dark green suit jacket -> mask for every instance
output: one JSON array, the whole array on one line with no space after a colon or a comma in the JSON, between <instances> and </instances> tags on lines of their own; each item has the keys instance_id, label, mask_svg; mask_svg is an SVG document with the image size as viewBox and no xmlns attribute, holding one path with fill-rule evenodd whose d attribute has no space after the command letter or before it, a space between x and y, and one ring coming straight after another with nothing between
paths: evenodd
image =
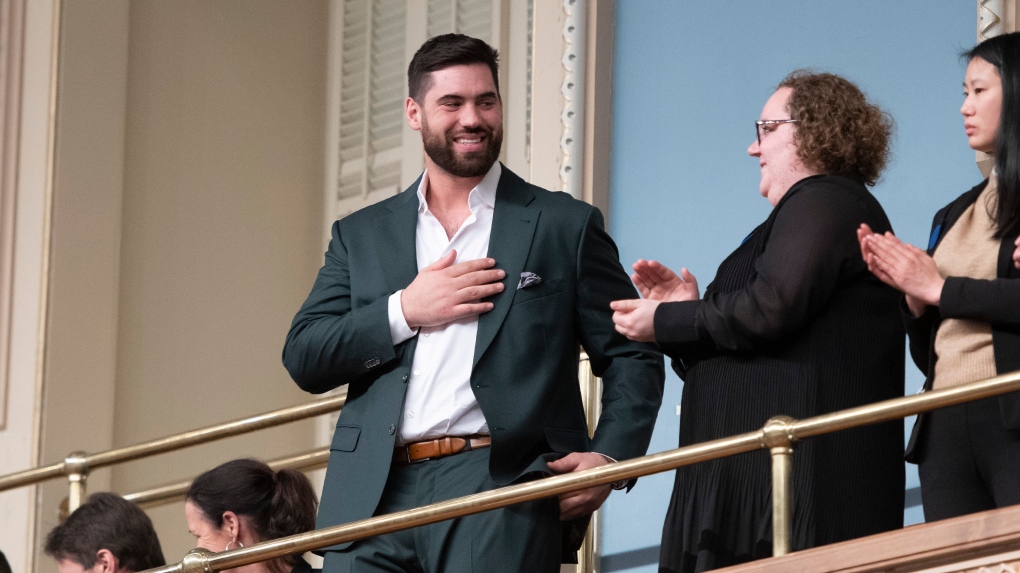
<instances>
[{"instance_id":1,"label":"dark green suit jacket","mask_svg":"<svg viewBox=\"0 0 1020 573\"><path fill-rule=\"evenodd\" d=\"M488 254L506 274L504 291L491 299L495 309L479 317L471 385L491 432L490 474L500 485L548 471L545 463L574 451L596 451L620 460L645 454L661 399L664 375L662 357L653 346L629 341L614 330L609 301L636 297L597 209L562 193L549 192L529 184L504 167L497 189ZM388 296L410 284L418 272L415 244L418 211L417 182L405 192L347 216L333 225L331 242L310 295L295 317L284 347L283 362L299 387L316 394L348 384L348 398L335 429L317 525L321 528L373 516L389 471L417 336L394 346L388 323ZM603 412L593 439L589 440L577 377L579 348L588 351L594 372L604 379ZM519 278L526 270L541 276L541 284L518 290Z\"/></svg>"}]
</instances>

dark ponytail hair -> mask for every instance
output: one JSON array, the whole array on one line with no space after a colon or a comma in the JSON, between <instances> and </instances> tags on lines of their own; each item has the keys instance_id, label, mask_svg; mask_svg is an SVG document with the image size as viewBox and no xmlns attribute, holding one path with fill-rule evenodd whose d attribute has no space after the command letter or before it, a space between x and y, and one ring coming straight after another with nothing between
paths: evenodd
<instances>
[{"instance_id":1,"label":"dark ponytail hair","mask_svg":"<svg viewBox=\"0 0 1020 573\"><path fill-rule=\"evenodd\" d=\"M300 471L288 469L275 472L265 463L252 459L240 459L227 462L202 474L193 481L185 498L195 505L214 526L222 528L224 512L229 511L245 517L260 541L269 540L314 530L317 499L309 481ZM302 560L301 555L292 555L266 562L271 573L287 573Z\"/></svg>"},{"instance_id":2,"label":"dark ponytail hair","mask_svg":"<svg viewBox=\"0 0 1020 573\"><path fill-rule=\"evenodd\" d=\"M988 38L963 55L968 61L979 58L993 65L998 71L1002 84L1002 107L995 146L995 165L998 181L998 194L996 211L993 215L996 227L995 238L999 239L1020 233L1020 31Z\"/></svg>"}]
</instances>

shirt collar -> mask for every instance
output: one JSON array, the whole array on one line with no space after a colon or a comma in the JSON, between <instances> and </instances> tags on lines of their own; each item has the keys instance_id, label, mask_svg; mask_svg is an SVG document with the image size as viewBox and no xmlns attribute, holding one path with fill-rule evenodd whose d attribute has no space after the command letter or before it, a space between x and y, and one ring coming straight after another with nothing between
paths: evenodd
<instances>
[{"instance_id":1,"label":"shirt collar","mask_svg":"<svg viewBox=\"0 0 1020 573\"><path fill-rule=\"evenodd\" d=\"M469 208L473 211L478 207L484 204L490 208L494 208L497 189L502 167L500 162L496 161L476 187L471 190L468 197ZM419 202L419 212L425 212L428 208L425 193L428 183L428 172L426 169L417 188L417 195Z\"/></svg>"}]
</instances>

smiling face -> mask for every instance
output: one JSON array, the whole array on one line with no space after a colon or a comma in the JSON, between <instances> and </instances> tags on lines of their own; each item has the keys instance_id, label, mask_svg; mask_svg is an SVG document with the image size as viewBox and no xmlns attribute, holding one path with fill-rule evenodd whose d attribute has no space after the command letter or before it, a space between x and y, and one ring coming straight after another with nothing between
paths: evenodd
<instances>
[{"instance_id":1,"label":"smiling face","mask_svg":"<svg viewBox=\"0 0 1020 573\"><path fill-rule=\"evenodd\" d=\"M223 513L223 522L221 526L217 527L196 504L189 500L185 504L185 514L188 530L196 539L196 547L218 552L237 549L241 547L251 545L260 541L258 537L253 535L251 525L246 516L239 516L233 512L229 511ZM222 573L269 573L266 562L260 562L233 569L225 570Z\"/></svg>"},{"instance_id":2,"label":"smiling face","mask_svg":"<svg viewBox=\"0 0 1020 573\"><path fill-rule=\"evenodd\" d=\"M796 123L783 123L761 126L761 144L756 139L748 149L748 154L759 159L761 176L759 192L775 207L793 184L808 176L819 174L816 170L808 168L798 156L798 144L795 137ZM786 86L776 91L766 102L760 116L760 120L774 120L791 119L787 106L792 90Z\"/></svg>"},{"instance_id":3,"label":"smiling face","mask_svg":"<svg viewBox=\"0 0 1020 573\"><path fill-rule=\"evenodd\" d=\"M216 527L193 502L187 501L185 505L185 514L188 530L196 539L196 547L216 552L223 551L228 543L236 540L227 527L226 523L221 527Z\"/></svg>"},{"instance_id":4,"label":"smiling face","mask_svg":"<svg viewBox=\"0 0 1020 573\"><path fill-rule=\"evenodd\" d=\"M960 111L964 118L964 124L969 146L974 150L989 153L994 153L999 126L1002 107L1002 81L996 67L982 58L974 57L969 63L965 74L964 87L965 98Z\"/></svg>"},{"instance_id":5,"label":"smiling face","mask_svg":"<svg viewBox=\"0 0 1020 573\"><path fill-rule=\"evenodd\" d=\"M409 97L405 106L407 121L412 128L421 132L426 154L426 166L431 171L438 168L456 177L465 178L479 178L485 175L499 156L502 140L502 105L490 70L486 64L454 65L431 73L431 86L419 102Z\"/></svg>"}]
</instances>

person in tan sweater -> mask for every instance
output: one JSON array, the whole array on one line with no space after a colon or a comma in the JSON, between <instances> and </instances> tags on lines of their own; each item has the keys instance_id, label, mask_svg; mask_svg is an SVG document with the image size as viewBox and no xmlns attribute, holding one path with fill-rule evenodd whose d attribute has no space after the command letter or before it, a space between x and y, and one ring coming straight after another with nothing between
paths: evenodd
<instances>
[{"instance_id":1,"label":"person in tan sweater","mask_svg":"<svg viewBox=\"0 0 1020 573\"><path fill-rule=\"evenodd\" d=\"M995 167L988 178L936 213L927 251L904 243L890 233L878 234L862 223L858 235L863 255L874 275L904 293L904 314L912 357L919 368L927 374L925 389L940 389L1020 370L1020 218L1020 32L989 38L965 54L969 61L964 82L965 96L961 111L970 148L993 155ZM907 460L918 463L925 520L938 520L1020 503L1020 394L1016 393L944 408L919 416L907 448Z\"/></svg>"}]
</instances>

